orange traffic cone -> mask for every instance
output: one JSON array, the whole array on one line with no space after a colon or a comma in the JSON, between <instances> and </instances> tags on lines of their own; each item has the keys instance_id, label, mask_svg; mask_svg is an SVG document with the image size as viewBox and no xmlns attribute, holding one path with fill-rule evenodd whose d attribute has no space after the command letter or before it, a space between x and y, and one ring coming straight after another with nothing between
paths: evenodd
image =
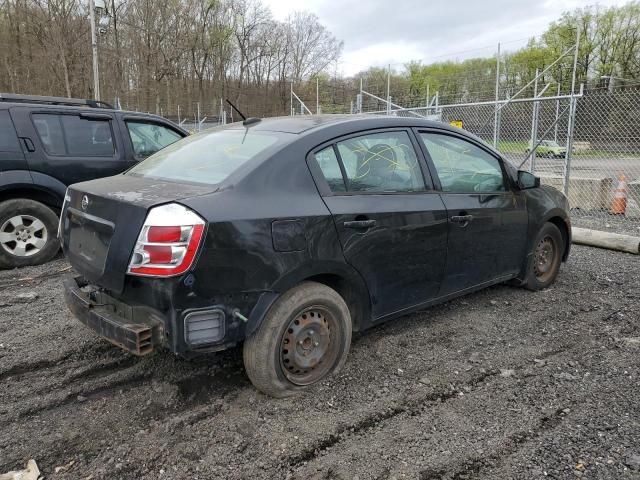
<instances>
[{"instance_id":1,"label":"orange traffic cone","mask_svg":"<svg viewBox=\"0 0 640 480\"><path fill-rule=\"evenodd\" d=\"M611 213L615 215L624 215L626 211L627 203L627 192L626 177L623 175L621 175L617 186L611 208Z\"/></svg>"}]
</instances>

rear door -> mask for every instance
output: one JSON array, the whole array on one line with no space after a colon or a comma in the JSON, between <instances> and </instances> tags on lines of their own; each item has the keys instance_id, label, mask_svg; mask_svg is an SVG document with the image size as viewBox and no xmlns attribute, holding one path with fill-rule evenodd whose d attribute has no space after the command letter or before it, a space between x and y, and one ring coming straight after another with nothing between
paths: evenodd
<instances>
[{"instance_id":1,"label":"rear door","mask_svg":"<svg viewBox=\"0 0 640 480\"><path fill-rule=\"evenodd\" d=\"M433 189L429 177L424 175L415 149L417 145L410 131L395 129L363 133L343 138L331 145L324 145L316 150L310 163L315 177L320 177L319 188L326 204L333 216L346 259L364 278L369 288L374 320L424 302L437 295L444 272L447 240L447 216L441 197Z\"/></svg>"},{"instance_id":2,"label":"rear door","mask_svg":"<svg viewBox=\"0 0 640 480\"><path fill-rule=\"evenodd\" d=\"M20 143L10 115L8 110L0 110L0 172L4 171L21 170L25 171L28 169Z\"/></svg>"},{"instance_id":3,"label":"rear door","mask_svg":"<svg viewBox=\"0 0 640 480\"><path fill-rule=\"evenodd\" d=\"M43 174L57 179L66 185L97 178L115 175L127 168L121 157L122 145L119 140L120 136L112 113L87 111L81 112L65 110L45 109L40 110L31 108L13 107L11 112L20 136L25 146L25 152L31 173Z\"/></svg>"},{"instance_id":4,"label":"rear door","mask_svg":"<svg viewBox=\"0 0 640 480\"><path fill-rule=\"evenodd\" d=\"M521 194L512 190L501 160L486 149L461 135L438 130L419 131L418 136L427 154L427 158L448 213L449 234L446 273L440 294L446 295L517 273L524 259L528 218L525 200Z\"/></svg>"}]
</instances>

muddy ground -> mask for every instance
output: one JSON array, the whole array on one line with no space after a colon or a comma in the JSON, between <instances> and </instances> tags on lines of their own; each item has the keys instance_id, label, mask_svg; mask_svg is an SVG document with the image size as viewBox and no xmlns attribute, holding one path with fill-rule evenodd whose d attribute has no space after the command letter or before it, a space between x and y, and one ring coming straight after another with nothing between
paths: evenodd
<instances>
[{"instance_id":1,"label":"muddy ground","mask_svg":"<svg viewBox=\"0 0 640 480\"><path fill-rule=\"evenodd\" d=\"M42 267L0 272L0 473L23 466L34 457L47 479L278 479L369 479L640 478L640 257L577 246L554 287L538 294L502 285L401 319L356 336L345 370L306 395L279 401L257 393L244 375L239 349L191 363L162 352L140 360L101 340L73 319L62 302L61 280L66 264L62 258Z\"/></svg>"}]
</instances>

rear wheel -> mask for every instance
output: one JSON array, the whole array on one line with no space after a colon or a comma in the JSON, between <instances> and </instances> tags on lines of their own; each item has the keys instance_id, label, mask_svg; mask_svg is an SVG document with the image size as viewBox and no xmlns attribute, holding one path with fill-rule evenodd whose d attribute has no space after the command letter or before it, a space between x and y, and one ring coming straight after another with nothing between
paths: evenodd
<instances>
[{"instance_id":1,"label":"rear wheel","mask_svg":"<svg viewBox=\"0 0 640 480\"><path fill-rule=\"evenodd\" d=\"M58 219L55 213L48 207L39 202L28 199L14 199L0 203L0 267L11 268L42 264L46 262L55 256L59 248L59 244L56 237Z\"/></svg>"},{"instance_id":2,"label":"rear wheel","mask_svg":"<svg viewBox=\"0 0 640 480\"><path fill-rule=\"evenodd\" d=\"M269 395L280 398L290 396L315 384L341 368L346 360L351 340L352 326L349 310L341 296L331 288L315 282L304 282L282 295L269 310L262 324L245 342L243 351L245 368L249 377L256 388Z\"/></svg>"},{"instance_id":3,"label":"rear wheel","mask_svg":"<svg viewBox=\"0 0 640 480\"><path fill-rule=\"evenodd\" d=\"M537 235L534 246L533 258L530 263L526 278L525 285L529 290L540 290L546 288L555 282L561 265L564 248L564 244L562 235L557 226L551 223L546 223Z\"/></svg>"}]
</instances>

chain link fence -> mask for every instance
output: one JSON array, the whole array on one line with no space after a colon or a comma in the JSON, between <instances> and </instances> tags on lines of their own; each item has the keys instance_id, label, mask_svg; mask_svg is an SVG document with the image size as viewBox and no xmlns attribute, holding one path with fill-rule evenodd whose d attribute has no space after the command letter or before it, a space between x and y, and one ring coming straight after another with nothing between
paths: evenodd
<instances>
[{"instance_id":1,"label":"chain link fence","mask_svg":"<svg viewBox=\"0 0 640 480\"><path fill-rule=\"evenodd\" d=\"M441 104L436 96L426 100L424 106L406 108L364 91L358 96L354 106L354 113L364 113L427 118L462 127L497 148L515 166L532 172L541 178L542 183L550 185L566 193L569 198L573 220L585 221L596 228L609 228L620 231L640 231L640 90L589 91L574 95L557 95L471 103ZM627 197L625 202L613 202L617 195Z\"/></svg>"}]
</instances>

